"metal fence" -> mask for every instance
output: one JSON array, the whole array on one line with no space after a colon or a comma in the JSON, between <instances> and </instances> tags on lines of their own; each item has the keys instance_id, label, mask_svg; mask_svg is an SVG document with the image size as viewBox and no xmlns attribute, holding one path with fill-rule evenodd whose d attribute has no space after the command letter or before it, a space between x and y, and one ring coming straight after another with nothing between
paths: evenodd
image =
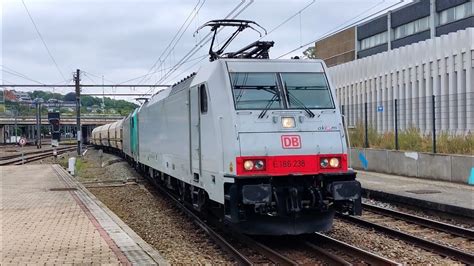
<instances>
[{"instance_id":1,"label":"metal fence","mask_svg":"<svg viewBox=\"0 0 474 266\"><path fill-rule=\"evenodd\" d=\"M408 132L417 133L425 138L430 137L432 141L431 146L432 151L436 153L437 142L436 138L441 134L451 136L471 136L474 126L474 93L459 93L453 94L403 99L396 99L392 101L382 101L351 105L341 105L341 111L344 116L344 120L350 131L356 132L359 131L359 135L363 133L363 147L371 147L370 139L371 135L376 135L385 136L385 140L381 140L388 142L393 141L393 147L398 150L400 148L399 141L400 134ZM391 146L389 142L386 146Z\"/></svg>"}]
</instances>

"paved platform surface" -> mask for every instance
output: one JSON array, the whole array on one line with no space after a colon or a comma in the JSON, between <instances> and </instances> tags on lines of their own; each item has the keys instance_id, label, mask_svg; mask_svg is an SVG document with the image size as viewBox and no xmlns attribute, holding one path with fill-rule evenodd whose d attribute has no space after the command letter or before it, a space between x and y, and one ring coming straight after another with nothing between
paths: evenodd
<instances>
[{"instance_id":1,"label":"paved platform surface","mask_svg":"<svg viewBox=\"0 0 474 266\"><path fill-rule=\"evenodd\" d=\"M58 165L25 165L23 166L5 166L0 168L0 265L9 264L140 264L150 265L157 264L167 264L160 254L145 242L71 176Z\"/></svg>"},{"instance_id":2,"label":"paved platform surface","mask_svg":"<svg viewBox=\"0 0 474 266\"><path fill-rule=\"evenodd\" d=\"M434 209L453 213L470 217L474 217L474 186L416 178L391 175L379 173L361 171L357 170L357 178L361 183L366 192L369 196L384 197L388 199Z\"/></svg>"}]
</instances>

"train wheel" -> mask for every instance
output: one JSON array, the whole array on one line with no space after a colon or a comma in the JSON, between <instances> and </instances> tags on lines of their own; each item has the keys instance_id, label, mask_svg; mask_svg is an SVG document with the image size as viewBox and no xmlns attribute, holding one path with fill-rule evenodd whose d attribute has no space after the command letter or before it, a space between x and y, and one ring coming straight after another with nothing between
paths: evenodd
<instances>
[{"instance_id":1,"label":"train wheel","mask_svg":"<svg viewBox=\"0 0 474 266\"><path fill-rule=\"evenodd\" d=\"M185 202L186 198L186 186L185 182L179 180L178 183L177 189L180 201L183 202Z\"/></svg>"},{"instance_id":2,"label":"train wheel","mask_svg":"<svg viewBox=\"0 0 474 266\"><path fill-rule=\"evenodd\" d=\"M194 209L200 212L204 209L207 202L207 195L205 191L197 187L192 186L191 189L191 196L192 202Z\"/></svg>"}]
</instances>

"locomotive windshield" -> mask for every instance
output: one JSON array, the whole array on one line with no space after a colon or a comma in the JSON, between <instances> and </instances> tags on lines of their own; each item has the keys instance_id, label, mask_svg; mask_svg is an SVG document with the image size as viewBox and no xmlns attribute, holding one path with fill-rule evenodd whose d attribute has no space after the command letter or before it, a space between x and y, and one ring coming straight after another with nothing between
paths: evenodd
<instances>
[{"instance_id":1,"label":"locomotive windshield","mask_svg":"<svg viewBox=\"0 0 474 266\"><path fill-rule=\"evenodd\" d=\"M334 105L326 78L323 73L253 73L240 72L236 73L230 73L230 77L232 86L235 105L236 110L301 109L333 109Z\"/></svg>"},{"instance_id":2,"label":"locomotive windshield","mask_svg":"<svg viewBox=\"0 0 474 266\"><path fill-rule=\"evenodd\" d=\"M305 107L312 109L329 109L334 108L333 102L330 93L324 73L282 73L281 76L284 87L287 95L289 108L292 109L299 109L303 103Z\"/></svg>"},{"instance_id":3,"label":"locomotive windshield","mask_svg":"<svg viewBox=\"0 0 474 266\"><path fill-rule=\"evenodd\" d=\"M284 106L282 104L276 76L274 73L231 73L231 79L233 90L235 105L237 110L242 109L280 109Z\"/></svg>"}]
</instances>

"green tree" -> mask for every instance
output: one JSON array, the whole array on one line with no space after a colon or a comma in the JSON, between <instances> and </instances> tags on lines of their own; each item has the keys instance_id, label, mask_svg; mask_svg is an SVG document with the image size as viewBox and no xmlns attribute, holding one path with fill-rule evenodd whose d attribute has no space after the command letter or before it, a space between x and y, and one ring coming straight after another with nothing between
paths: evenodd
<instances>
[{"instance_id":1,"label":"green tree","mask_svg":"<svg viewBox=\"0 0 474 266\"><path fill-rule=\"evenodd\" d=\"M303 54L304 58L313 59L317 59L316 52L316 47L314 46L312 46L303 51Z\"/></svg>"},{"instance_id":2,"label":"green tree","mask_svg":"<svg viewBox=\"0 0 474 266\"><path fill-rule=\"evenodd\" d=\"M64 101L75 101L76 97L76 94L73 92L69 92L71 93L68 93L63 97Z\"/></svg>"},{"instance_id":3,"label":"green tree","mask_svg":"<svg viewBox=\"0 0 474 266\"><path fill-rule=\"evenodd\" d=\"M35 91L29 93L29 94L32 99L41 98L47 101L50 99L55 99L62 100L64 96L62 94L49 92L45 91L39 91L35 90Z\"/></svg>"},{"instance_id":4,"label":"green tree","mask_svg":"<svg viewBox=\"0 0 474 266\"><path fill-rule=\"evenodd\" d=\"M90 96L86 95L87 96L81 96L81 106L92 107L90 106L96 105L100 105L102 101L100 98Z\"/></svg>"}]
</instances>

